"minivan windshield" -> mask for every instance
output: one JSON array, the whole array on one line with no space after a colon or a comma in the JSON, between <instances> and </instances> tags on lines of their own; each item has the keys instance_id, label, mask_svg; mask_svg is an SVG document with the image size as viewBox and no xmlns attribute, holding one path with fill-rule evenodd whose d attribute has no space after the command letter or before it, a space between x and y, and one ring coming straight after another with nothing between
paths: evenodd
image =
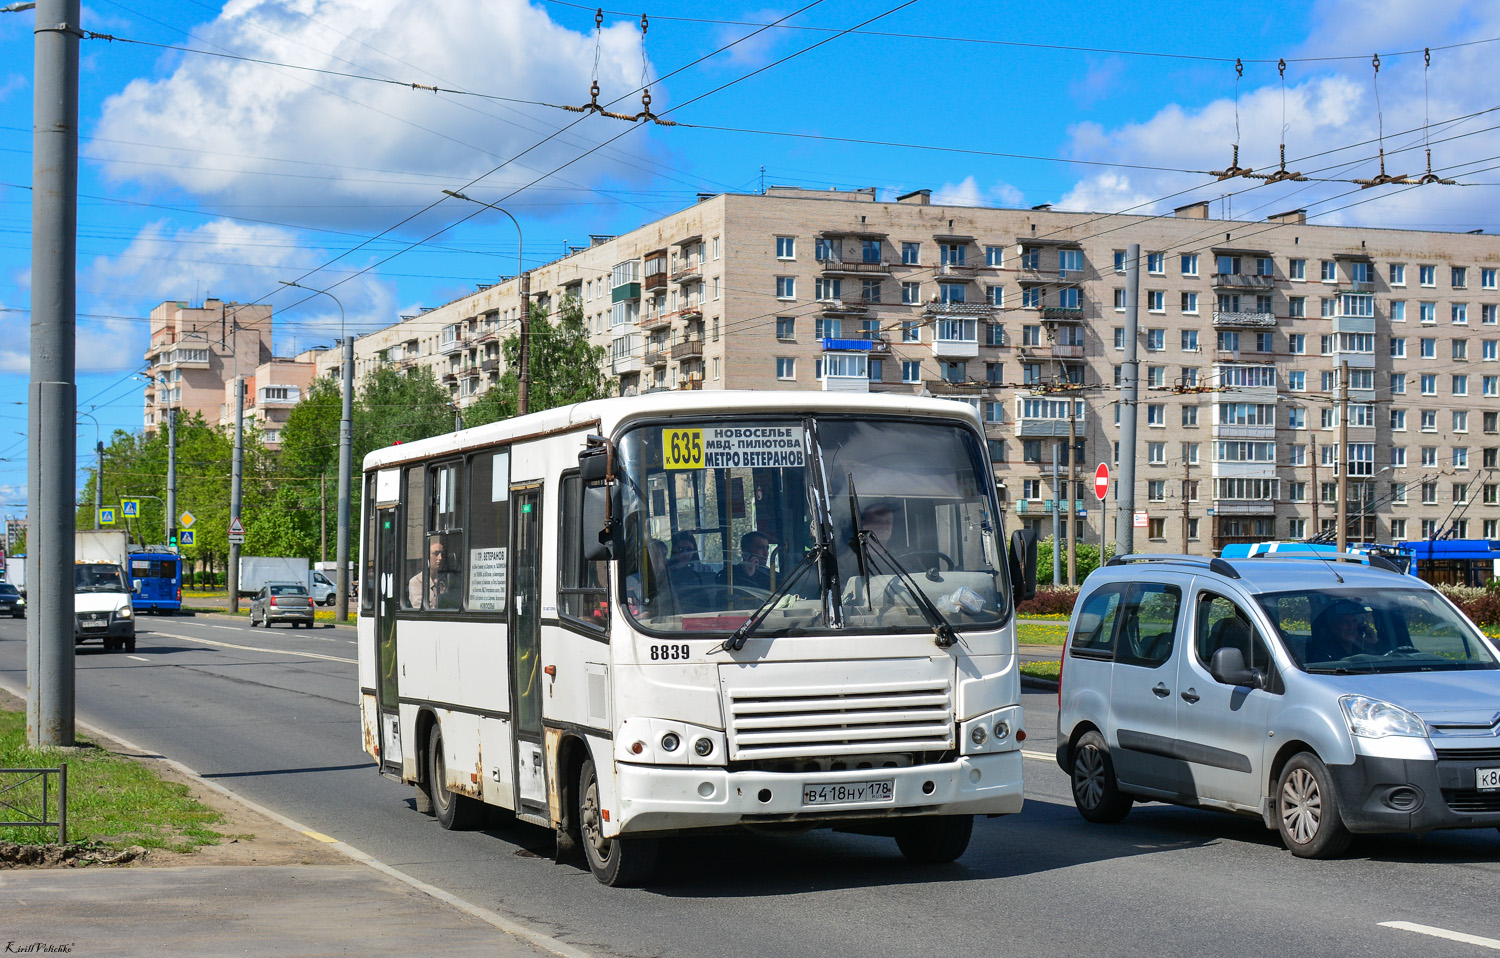
<instances>
[{"instance_id":1,"label":"minivan windshield","mask_svg":"<svg viewBox=\"0 0 1500 958\"><path fill-rule=\"evenodd\" d=\"M75 592L127 592L118 566L103 564L80 564L75 566Z\"/></svg>"},{"instance_id":2,"label":"minivan windshield","mask_svg":"<svg viewBox=\"0 0 1500 958\"><path fill-rule=\"evenodd\" d=\"M1003 621L1008 597L993 487L978 436L957 421L823 417L681 420L632 428L619 439L617 472L622 476L624 548L619 565L624 609L638 625L653 632L734 632L779 589L784 591L759 626L757 635L784 635L831 629L930 632L933 627L907 585L913 581L956 630L996 628ZM856 532L878 539L860 563Z\"/></svg>"},{"instance_id":3,"label":"minivan windshield","mask_svg":"<svg viewBox=\"0 0 1500 958\"><path fill-rule=\"evenodd\" d=\"M1470 624L1437 593L1427 589L1393 588L1376 591L1318 589L1262 594L1258 601L1278 630L1296 667L1310 673L1332 674L1475 670L1500 668L1495 653Z\"/></svg>"}]
</instances>

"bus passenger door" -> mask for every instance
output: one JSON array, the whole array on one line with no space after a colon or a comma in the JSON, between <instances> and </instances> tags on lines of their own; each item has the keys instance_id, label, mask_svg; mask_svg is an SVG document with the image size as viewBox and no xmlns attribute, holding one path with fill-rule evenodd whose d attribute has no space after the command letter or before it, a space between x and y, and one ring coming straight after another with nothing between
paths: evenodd
<instances>
[{"instance_id":1,"label":"bus passenger door","mask_svg":"<svg viewBox=\"0 0 1500 958\"><path fill-rule=\"evenodd\" d=\"M397 634L395 613L398 605L398 590L401 579L398 552L400 527L397 521L397 508L384 508L377 511L375 550L377 559L376 574L375 631L377 673L376 677L380 735L380 769L401 773L402 757L398 705L398 679Z\"/></svg>"},{"instance_id":2,"label":"bus passenger door","mask_svg":"<svg viewBox=\"0 0 1500 958\"><path fill-rule=\"evenodd\" d=\"M542 702L540 643L542 551L541 486L512 486L510 497L511 510L510 525L512 538L509 577L512 584L509 623L512 688L512 723L515 737L517 813L548 817L548 807L543 755L541 714Z\"/></svg>"}]
</instances>

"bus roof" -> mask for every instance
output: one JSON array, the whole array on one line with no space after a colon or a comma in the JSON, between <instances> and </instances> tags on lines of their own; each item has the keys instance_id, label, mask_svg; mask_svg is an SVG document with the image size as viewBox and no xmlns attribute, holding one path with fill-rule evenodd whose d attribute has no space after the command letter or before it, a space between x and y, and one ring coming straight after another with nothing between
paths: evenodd
<instances>
[{"instance_id":1,"label":"bus roof","mask_svg":"<svg viewBox=\"0 0 1500 958\"><path fill-rule=\"evenodd\" d=\"M1399 543L1398 547L1410 551L1419 562L1425 560L1460 559L1500 559L1500 540L1478 539L1440 539L1438 540L1416 540Z\"/></svg>"},{"instance_id":2,"label":"bus roof","mask_svg":"<svg viewBox=\"0 0 1500 958\"><path fill-rule=\"evenodd\" d=\"M761 413L826 413L857 412L962 419L979 428L978 412L966 401L898 395L812 391L691 390L654 393L642 396L608 398L570 405L372 451L364 458L362 467L366 471L408 461L433 458L498 443L587 428L604 435L612 434L621 424L633 418L663 416L681 417L694 414L718 416L728 412Z\"/></svg>"}]
</instances>

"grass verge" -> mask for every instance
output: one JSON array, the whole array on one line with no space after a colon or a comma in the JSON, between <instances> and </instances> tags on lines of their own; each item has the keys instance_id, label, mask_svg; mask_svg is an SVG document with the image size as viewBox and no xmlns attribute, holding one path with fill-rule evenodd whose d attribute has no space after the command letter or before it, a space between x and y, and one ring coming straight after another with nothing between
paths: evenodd
<instances>
[{"instance_id":1,"label":"grass verge","mask_svg":"<svg viewBox=\"0 0 1500 958\"><path fill-rule=\"evenodd\" d=\"M1059 680L1060 672L1060 661L1038 661L1021 663L1021 673L1031 677L1055 681Z\"/></svg>"},{"instance_id":2,"label":"grass verge","mask_svg":"<svg viewBox=\"0 0 1500 958\"><path fill-rule=\"evenodd\" d=\"M1064 620L1056 623L1022 622L1017 624L1018 643L1024 645L1046 645L1061 646L1066 642L1068 622Z\"/></svg>"},{"instance_id":3,"label":"grass verge","mask_svg":"<svg viewBox=\"0 0 1500 958\"><path fill-rule=\"evenodd\" d=\"M68 843L120 851L134 845L183 853L200 846L217 844L224 837L210 827L224 820L219 812L191 797L188 785L165 781L139 762L80 738L73 749L33 748L26 741L24 712L0 707L0 768L54 768L66 762L68 769ZM57 832L55 828L0 826L0 841L26 845L42 845L56 842ZM39 781L6 794L7 803L30 809L39 808L41 788ZM49 784L48 803L55 802L55 778ZM51 805L47 817L55 819L57 806Z\"/></svg>"}]
</instances>

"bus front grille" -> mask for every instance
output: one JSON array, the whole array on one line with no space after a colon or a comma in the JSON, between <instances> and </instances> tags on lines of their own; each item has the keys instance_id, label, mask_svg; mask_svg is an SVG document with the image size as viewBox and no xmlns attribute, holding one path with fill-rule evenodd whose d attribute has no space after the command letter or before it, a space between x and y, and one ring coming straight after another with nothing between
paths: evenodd
<instances>
[{"instance_id":1,"label":"bus front grille","mask_svg":"<svg viewBox=\"0 0 1500 958\"><path fill-rule=\"evenodd\" d=\"M824 756L845 756L900 752L942 751L953 746L954 731L951 683L946 676L919 682L875 683L828 688L726 688L731 761Z\"/></svg>"}]
</instances>

